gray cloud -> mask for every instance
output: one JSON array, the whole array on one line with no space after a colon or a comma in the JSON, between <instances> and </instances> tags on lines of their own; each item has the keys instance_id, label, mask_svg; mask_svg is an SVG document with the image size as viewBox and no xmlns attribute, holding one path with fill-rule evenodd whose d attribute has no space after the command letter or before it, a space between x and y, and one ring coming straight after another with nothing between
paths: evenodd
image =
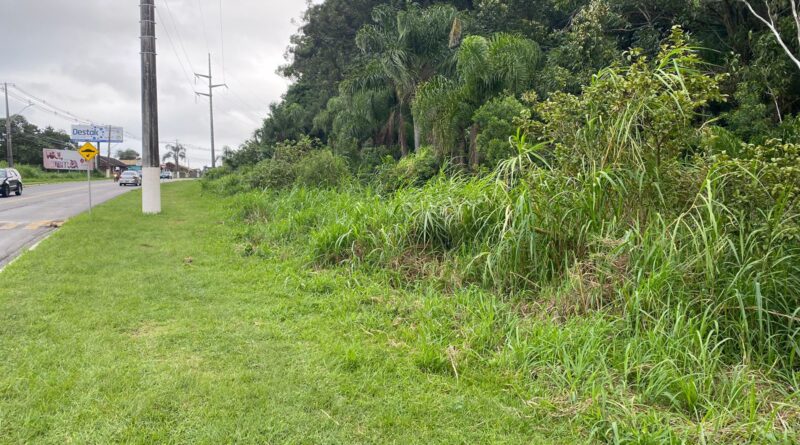
<instances>
[{"instance_id":1,"label":"gray cloud","mask_svg":"<svg viewBox=\"0 0 800 445\"><path fill-rule=\"evenodd\" d=\"M204 92L202 78L195 83L191 71L207 72L207 53L212 52L215 83L227 82L231 89L215 89L216 147L237 146L247 138L266 115L269 103L279 100L289 83L274 72L285 61L283 55L296 26L291 20L299 18L306 7L306 0L222 0L222 34L220 30L220 0L156 0L158 11L158 34L159 114L161 141L177 139L196 146L210 147L207 99L193 97L194 88ZM6 81L77 115L101 123L120 125L135 136L140 134L139 0L83 0L79 3L60 0L0 0L0 74L0 82ZM72 121L29 107L23 114L37 125L68 129ZM210 152L192 150L190 156L193 165L210 164ZM141 148L138 141L130 140L113 148ZM24 107L23 103L12 99L12 113ZM222 46L222 35L224 39L224 64Z\"/></svg>"}]
</instances>

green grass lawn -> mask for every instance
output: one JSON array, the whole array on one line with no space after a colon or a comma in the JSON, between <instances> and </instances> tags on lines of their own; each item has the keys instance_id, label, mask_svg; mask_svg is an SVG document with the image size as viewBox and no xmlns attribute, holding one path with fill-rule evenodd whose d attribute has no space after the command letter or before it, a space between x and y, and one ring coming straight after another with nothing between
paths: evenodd
<instances>
[{"instance_id":1,"label":"green grass lawn","mask_svg":"<svg viewBox=\"0 0 800 445\"><path fill-rule=\"evenodd\" d=\"M201 195L199 182L165 185L163 215L140 216L140 193L131 193L97 208L93 215L79 216L0 274L0 443L483 443L573 443L587 434L568 414L556 422L542 418L510 377L488 373L456 376L446 372L425 372L391 330L417 303L366 275L314 269L302 256L277 247L270 258L241 256L225 199Z\"/></svg>"},{"instance_id":2,"label":"green grass lawn","mask_svg":"<svg viewBox=\"0 0 800 445\"><path fill-rule=\"evenodd\" d=\"M310 253L308 228L320 214L318 202L327 200L326 213L336 208L332 194L312 191L285 196L251 194L229 199L202 192L199 181L169 184L163 187L164 213L155 217L140 215L140 192L129 193L71 221L0 274L0 443L331 443L466 443L560 444L565 443L796 443L800 414L798 390L757 367L725 363L716 346L712 351L676 331L629 337L618 317L601 311L567 319L552 319L529 300L498 296L476 288L448 289L432 278L402 276L399 271L349 264L321 268ZM697 367L684 372L677 364L687 354L696 358Z\"/></svg>"},{"instance_id":3,"label":"green grass lawn","mask_svg":"<svg viewBox=\"0 0 800 445\"><path fill-rule=\"evenodd\" d=\"M28 186L35 185L60 183L73 182L84 182L88 180L85 173L46 173L32 178L23 176L24 184ZM109 181L113 178L106 178L104 172L93 172L91 178L92 181Z\"/></svg>"}]
</instances>

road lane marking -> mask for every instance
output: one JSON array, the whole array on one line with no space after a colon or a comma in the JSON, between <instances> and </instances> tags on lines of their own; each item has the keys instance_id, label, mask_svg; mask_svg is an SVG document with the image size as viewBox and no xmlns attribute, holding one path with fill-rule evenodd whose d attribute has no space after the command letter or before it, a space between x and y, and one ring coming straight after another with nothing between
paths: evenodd
<instances>
[{"instance_id":1,"label":"road lane marking","mask_svg":"<svg viewBox=\"0 0 800 445\"><path fill-rule=\"evenodd\" d=\"M25 207L29 204L34 204L35 201L29 202L26 201L37 200L45 201L49 198L72 193L79 197L85 196L85 191L81 192L81 187L74 187L66 190L37 194L33 196L29 195L21 197L13 197L0 200L0 212L5 212ZM107 194L117 190L110 186L108 189L104 188L99 188L95 191L93 191L93 196L100 196L99 193ZM114 197L121 195L124 191L119 191L120 193L113 196ZM22 205L14 205L19 203L25 203ZM107 198L101 202L103 202L111 198ZM106 196L101 196L102 200ZM87 185L83 184L83 188ZM9 198L9 202L5 200ZM6 202L9 206L5 206Z\"/></svg>"},{"instance_id":2,"label":"road lane marking","mask_svg":"<svg viewBox=\"0 0 800 445\"><path fill-rule=\"evenodd\" d=\"M35 231L44 228L59 228L64 224L64 220L45 220L47 221L23 222L0 221L0 230L12 230L19 227L24 227L25 230Z\"/></svg>"},{"instance_id":3,"label":"road lane marking","mask_svg":"<svg viewBox=\"0 0 800 445\"><path fill-rule=\"evenodd\" d=\"M27 231L28 230L36 230L41 228L48 227L52 224L52 221L36 221L38 222L33 222L29 224L25 227Z\"/></svg>"}]
</instances>

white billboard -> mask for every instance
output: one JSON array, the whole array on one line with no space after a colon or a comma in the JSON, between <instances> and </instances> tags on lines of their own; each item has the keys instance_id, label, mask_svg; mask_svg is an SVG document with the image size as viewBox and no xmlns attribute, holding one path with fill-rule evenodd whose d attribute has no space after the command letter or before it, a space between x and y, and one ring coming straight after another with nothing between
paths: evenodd
<instances>
[{"instance_id":1,"label":"white billboard","mask_svg":"<svg viewBox=\"0 0 800 445\"><path fill-rule=\"evenodd\" d=\"M84 160L84 158L76 151L49 149L43 149L43 166L45 169L60 170L74 170L85 171L89 169L91 163Z\"/></svg>"},{"instance_id":2,"label":"white billboard","mask_svg":"<svg viewBox=\"0 0 800 445\"><path fill-rule=\"evenodd\" d=\"M73 125L70 137L73 142L104 142L119 143L123 142L123 128L121 127L93 125Z\"/></svg>"}]
</instances>

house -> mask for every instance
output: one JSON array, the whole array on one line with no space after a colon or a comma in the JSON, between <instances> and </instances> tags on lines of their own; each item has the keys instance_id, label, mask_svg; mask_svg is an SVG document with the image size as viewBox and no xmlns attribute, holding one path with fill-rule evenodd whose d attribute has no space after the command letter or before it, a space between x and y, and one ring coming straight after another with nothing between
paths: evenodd
<instances>
[{"instance_id":1,"label":"house","mask_svg":"<svg viewBox=\"0 0 800 445\"><path fill-rule=\"evenodd\" d=\"M141 158L136 160L122 160L121 162L125 164L127 166L127 170L137 171L141 172L142 170L142 162Z\"/></svg>"},{"instance_id":2,"label":"house","mask_svg":"<svg viewBox=\"0 0 800 445\"><path fill-rule=\"evenodd\" d=\"M128 169L128 165L118 159L101 156L97 156L97 170L102 171L106 171L110 168L111 172L120 172L124 171Z\"/></svg>"},{"instance_id":3,"label":"house","mask_svg":"<svg viewBox=\"0 0 800 445\"><path fill-rule=\"evenodd\" d=\"M200 177L196 173L196 171L191 169L183 165L179 165L180 175L181 178L193 178ZM167 162L161 165L162 171L168 171L176 173L176 165L172 162Z\"/></svg>"}]
</instances>

